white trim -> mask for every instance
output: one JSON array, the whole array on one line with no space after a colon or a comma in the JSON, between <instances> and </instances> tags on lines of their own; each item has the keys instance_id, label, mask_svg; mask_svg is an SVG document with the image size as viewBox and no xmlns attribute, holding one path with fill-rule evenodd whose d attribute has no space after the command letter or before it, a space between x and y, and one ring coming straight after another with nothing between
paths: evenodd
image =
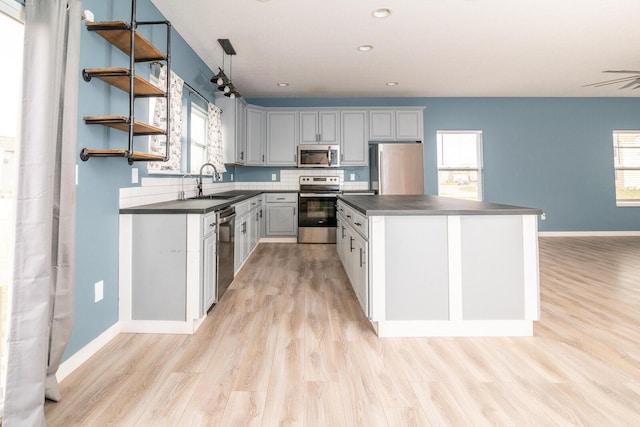
<instances>
[{"instance_id":1,"label":"white trim","mask_svg":"<svg viewBox=\"0 0 640 427\"><path fill-rule=\"evenodd\" d=\"M524 299L524 318L527 320L540 320L539 287L539 264L537 230L537 215L522 215L523 251Z\"/></svg>"},{"instance_id":2,"label":"white trim","mask_svg":"<svg viewBox=\"0 0 640 427\"><path fill-rule=\"evenodd\" d=\"M557 232L554 231L550 232L539 232L538 235L540 237L615 237L636 236L640 236L640 231L577 231Z\"/></svg>"},{"instance_id":3,"label":"white trim","mask_svg":"<svg viewBox=\"0 0 640 427\"><path fill-rule=\"evenodd\" d=\"M297 243L297 237L263 237L258 241L261 243Z\"/></svg>"},{"instance_id":4,"label":"white trim","mask_svg":"<svg viewBox=\"0 0 640 427\"><path fill-rule=\"evenodd\" d=\"M121 322L121 333L139 333L162 334L194 334L206 317L205 315L200 319L196 319L189 321L173 321L151 320L134 320Z\"/></svg>"},{"instance_id":5,"label":"white trim","mask_svg":"<svg viewBox=\"0 0 640 427\"><path fill-rule=\"evenodd\" d=\"M368 285L370 294L370 303L369 312L370 320L375 321L386 318L386 269L385 216L371 216L369 219L369 268L370 272Z\"/></svg>"},{"instance_id":6,"label":"white trim","mask_svg":"<svg viewBox=\"0 0 640 427\"><path fill-rule=\"evenodd\" d=\"M132 312L132 300L131 296L132 292L132 250L133 216L130 214L121 214L119 217L119 305L119 321L126 321L131 320Z\"/></svg>"},{"instance_id":7,"label":"white trim","mask_svg":"<svg viewBox=\"0 0 640 427\"><path fill-rule=\"evenodd\" d=\"M463 307L462 288L462 243L461 216L448 216L448 263L449 269L448 273L449 285L449 319L453 321L462 320Z\"/></svg>"},{"instance_id":8,"label":"white trim","mask_svg":"<svg viewBox=\"0 0 640 427\"><path fill-rule=\"evenodd\" d=\"M116 323L67 359L60 365L56 374L56 377L59 382L63 380L76 369L99 351L121 332L121 322L116 322Z\"/></svg>"},{"instance_id":9,"label":"white trim","mask_svg":"<svg viewBox=\"0 0 640 427\"><path fill-rule=\"evenodd\" d=\"M495 336L533 336L533 322L529 320L472 320L467 321L382 321L378 322L378 337L472 337Z\"/></svg>"},{"instance_id":10,"label":"white trim","mask_svg":"<svg viewBox=\"0 0 640 427\"><path fill-rule=\"evenodd\" d=\"M0 0L0 11L24 24L25 18L25 7L21 4L14 0Z\"/></svg>"}]
</instances>

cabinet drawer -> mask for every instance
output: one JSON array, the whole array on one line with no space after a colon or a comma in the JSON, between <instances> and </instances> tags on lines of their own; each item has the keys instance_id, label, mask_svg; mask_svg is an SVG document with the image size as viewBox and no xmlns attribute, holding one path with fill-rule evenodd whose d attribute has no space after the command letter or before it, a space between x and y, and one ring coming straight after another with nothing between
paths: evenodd
<instances>
[{"instance_id":1,"label":"cabinet drawer","mask_svg":"<svg viewBox=\"0 0 640 427\"><path fill-rule=\"evenodd\" d=\"M357 231L366 239L368 239L368 222L367 217L356 211L352 211L352 224Z\"/></svg>"},{"instance_id":2,"label":"cabinet drawer","mask_svg":"<svg viewBox=\"0 0 640 427\"><path fill-rule=\"evenodd\" d=\"M244 214L244 213L249 212L250 206L250 202L251 201L247 200L240 203L234 205L235 210L237 217L239 217Z\"/></svg>"},{"instance_id":3,"label":"cabinet drawer","mask_svg":"<svg viewBox=\"0 0 640 427\"><path fill-rule=\"evenodd\" d=\"M288 203L297 202L297 193L266 193L266 203Z\"/></svg>"},{"instance_id":4,"label":"cabinet drawer","mask_svg":"<svg viewBox=\"0 0 640 427\"><path fill-rule=\"evenodd\" d=\"M262 196L260 195L261 196L256 196L252 198L249 200L250 204L250 209L252 210L257 208L261 206L262 202Z\"/></svg>"},{"instance_id":5,"label":"cabinet drawer","mask_svg":"<svg viewBox=\"0 0 640 427\"><path fill-rule=\"evenodd\" d=\"M202 218L202 235L203 237L213 232L215 232L216 228L216 214L214 213L208 213L210 214L203 215Z\"/></svg>"}]
</instances>

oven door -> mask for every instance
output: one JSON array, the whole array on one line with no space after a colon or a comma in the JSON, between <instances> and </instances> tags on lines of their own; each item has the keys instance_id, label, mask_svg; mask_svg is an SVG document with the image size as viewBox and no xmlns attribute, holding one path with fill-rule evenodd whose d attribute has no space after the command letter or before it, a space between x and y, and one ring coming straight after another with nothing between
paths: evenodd
<instances>
[{"instance_id":1,"label":"oven door","mask_svg":"<svg viewBox=\"0 0 640 427\"><path fill-rule=\"evenodd\" d=\"M300 193L299 200L298 223L298 242L303 243L335 243L336 215L336 194Z\"/></svg>"}]
</instances>

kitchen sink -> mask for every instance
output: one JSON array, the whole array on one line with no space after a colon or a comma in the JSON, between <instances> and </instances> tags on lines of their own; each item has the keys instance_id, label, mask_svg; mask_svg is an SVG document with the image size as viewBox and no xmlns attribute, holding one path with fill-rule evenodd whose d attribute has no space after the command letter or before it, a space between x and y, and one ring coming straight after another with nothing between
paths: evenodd
<instances>
[{"instance_id":1,"label":"kitchen sink","mask_svg":"<svg viewBox=\"0 0 640 427\"><path fill-rule=\"evenodd\" d=\"M246 196L244 195L236 195L231 197L223 195L210 194L210 195L199 196L191 198L191 200L195 200L200 199L207 200L228 201L234 200Z\"/></svg>"}]
</instances>

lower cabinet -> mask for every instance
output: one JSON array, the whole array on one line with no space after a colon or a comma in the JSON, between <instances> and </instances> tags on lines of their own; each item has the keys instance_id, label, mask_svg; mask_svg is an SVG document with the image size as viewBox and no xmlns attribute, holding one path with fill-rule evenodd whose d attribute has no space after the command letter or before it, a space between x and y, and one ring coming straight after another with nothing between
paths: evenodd
<instances>
[{"instance_id":1,"label":"lower cabinet","mask_svg":"<svg viewBox=\"0 0 640 427\"><path fill-rule=\"evenodd\" d=\"M234 271L237 272L245 262L249 255L255 247L260 237L262 201L262 195L260 195L236 205L235 240L234 265Z\"/></svg>"},{"instance_id":2,"label":"lower cabinet","mask_svg":"<svg viewBox=\"0 0 640 427\"><path fill-rule=\"evenodd\" d=\"M355 224L362 224L367 218L346 208L339 201L338 206L336 246L338 253L359 303L366 316L370 318L369 301L368 250L368 240L361 234L357 230Z\"/></svg>"},{"instance_id":3,"label":"lower cabinet","mask_svg":"<svg viewBox=\"0 0 640 427\"><path fill-rule=\"evenodd\" d=\"M201 314L204 315L213 304L216 298L216 294L217 277L216 270L217 262L216 258L217 232L215 225L215 214L211 214L204 216L204 224L202 246L202 293L202 301Z\"/></svg>"},{"instance_id":4,"label":"lower cabinet","mask_svg":"<svg viewBox=\"0 0 640 427\"><path fill-rule=\"evenodd\" d=\"M266 225L265 236L297 236L298 213L297 206L297 193L266 193Z\"/></svg>"}]
</instances>

